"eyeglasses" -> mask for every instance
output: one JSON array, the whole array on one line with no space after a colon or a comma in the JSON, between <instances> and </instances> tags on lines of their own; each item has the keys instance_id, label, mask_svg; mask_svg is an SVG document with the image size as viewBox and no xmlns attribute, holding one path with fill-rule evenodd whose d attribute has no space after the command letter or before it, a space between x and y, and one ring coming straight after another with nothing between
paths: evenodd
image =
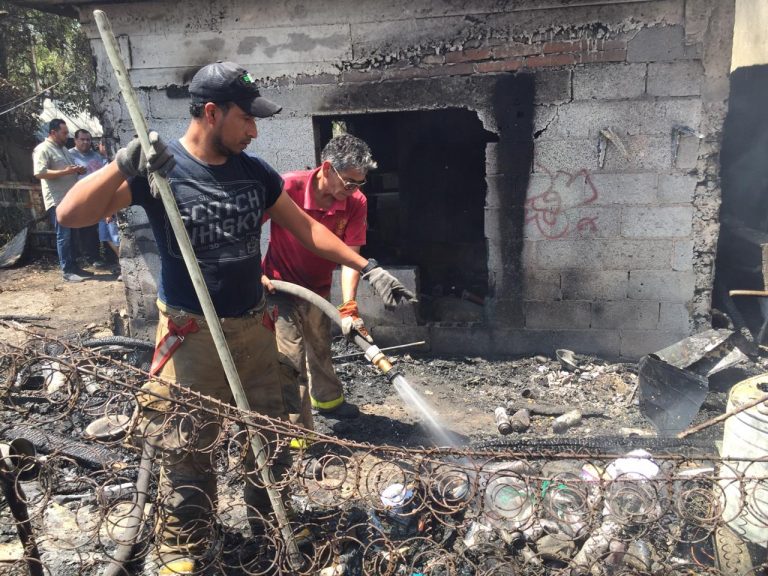
<instances>
[{"instance_id":1,"label":"eyeglasses","mask_svg":"<svg viewBox=\"0 0 768 576\"><path fill-rule=\"evenodd\" d=\"M338 177L341 181L345 190L350 191L354 190L365 185L367 181L365 180L360 181L350 180L345 180L340 174L333 164L331 164L334 171Z\"/></svg>"}]
</instances>

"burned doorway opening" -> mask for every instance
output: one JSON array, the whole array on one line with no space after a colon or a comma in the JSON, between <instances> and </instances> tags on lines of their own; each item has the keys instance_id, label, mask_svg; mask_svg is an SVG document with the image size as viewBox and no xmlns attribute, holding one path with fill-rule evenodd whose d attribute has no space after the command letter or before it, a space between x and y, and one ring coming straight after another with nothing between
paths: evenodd
<instances>
[{"instance_id":1,"label":"burned doorway opening","mask_svg":"<svg viewBox=\"0 0 768 576\"><path fill-rule=\"evenodd\" d=\"M447 297L483 299L488 293L487 249L484 228L485 199L487 188L485 178L485 144L495 140L495 135L485 130L476 113L465 109L452 108L436 110L321 116L313 118L318 164L320 151L337 129L357 136L369 143L379 167L370 173L363 191L368 199L368 229L367 244L362 250L363 256L376 258L384 266L414 266L418 271L420 298L419 314L424 321L439 321L444 319L436 302Z\"/></svg>"},{"instance_id":2,"label":"burned doorway opening","mask_svg":"<svg viewBox=\"0 0 768 576\"><path fill-rule=\"evenodd\" d=\"M720 160L722 199L720 215L721 222L716 259L713 306L724 311L730 316L737 328L746 327L757 337L768 316L768 299L758 295L730 297L729 290L764 291L768 289L768 167L765 160L768 149L768 111L764 104L768 91L768 64L737 68L731 74L727 116L724 123Z\"/></svg>"}]
</instances>

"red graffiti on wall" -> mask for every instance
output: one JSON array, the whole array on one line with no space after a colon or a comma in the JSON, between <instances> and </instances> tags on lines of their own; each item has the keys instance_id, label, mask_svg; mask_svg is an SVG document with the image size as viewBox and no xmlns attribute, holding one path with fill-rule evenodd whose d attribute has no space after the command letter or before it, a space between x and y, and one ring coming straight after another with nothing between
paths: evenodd
<instances>
[{"instance_id":1,"label":"red graffiti on wall","mask_svg":"<svg viewBox=\"0 0 768 576\"><path fill-rule=\"evenodd\" d=\"M548 185L543 192L527 199L525 205L525 224L534 223L543 236L549 239L558 239L566 237L575 230L579 232L597 232L597 216L581 216L573 226L569 217L569 211L589 205L596 201L598 197L598 192L585 168L573 174L560 170L553 172L539 165L539 169L549 177Z\"/></svg>"}]
</instances>

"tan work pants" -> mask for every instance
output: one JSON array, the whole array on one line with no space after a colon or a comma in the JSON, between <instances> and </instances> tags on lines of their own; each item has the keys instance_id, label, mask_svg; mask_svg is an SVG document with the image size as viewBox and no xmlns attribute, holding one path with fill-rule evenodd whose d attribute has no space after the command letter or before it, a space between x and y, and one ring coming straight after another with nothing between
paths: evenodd
<instances>
[{"instance_id":1,"label":"tan work pants","mask_svg":"<svg viewBox=\"0 0 768 576\"><path fill-rule=\"evenodd\" d=\"M216 478L214 470L217 441L222 433L221 420L216 414L216 407L210 402L191 400L183 394L156 381L151 381L142 389L153 394L139 394L139 402L142 408L141 430L145 439L155 447L162 466L158 489L159 513L157 529L162 538L162 549L195 551L206 548L213 532L217 499ZM265 319L266 310L264 306L242 317L221 319L221 325L252 411L275 418L288 419L284 394L288 389L284 370L280 367L272 323ZM159 301L160 317L156 336L158 343L168 331L168 318L179 327L194 317L200 331L186 335L184 341L158 374L160 378L227 403L232 395L208 327L204 317L168 307ZM258 516L266 518L272 508L260 476L254 471L255 461L252 450L247 445L245 493L252 529L259 530L265 527ZM272 471L278 481L290 465L290 453L282 449L273 461ZM274 440L274 435L258 430L267 442ZM161 398L172 398L186 401L184 405L166 401ZM267 445L267 460L271 458L274 445ZM212 408L213 415L203 408Z\"/></svg>"},{"instance_id":2,"label":"tan work pants","mask_svg":"<svg viewBox=\"0 0 768 576\"><path fill-rule=\"evenodd\" d=\"M270 295L269 300L270 305L276 304L278 315L276 325L277 347L282 356L281 363L290 366L299 384L300 410L291 409L291 422L313 430L311 407L329 411L343 403L343 386L336 374L332 364L330 320L319 308L307 302L283 295Z\"/></svg>"}]
</instances>

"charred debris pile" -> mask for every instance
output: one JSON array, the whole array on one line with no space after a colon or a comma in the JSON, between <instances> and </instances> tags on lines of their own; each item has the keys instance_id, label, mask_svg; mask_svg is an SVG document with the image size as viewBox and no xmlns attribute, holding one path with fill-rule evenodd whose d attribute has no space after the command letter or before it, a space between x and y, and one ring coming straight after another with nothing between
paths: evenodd
<instances>
[{"instance_id":1,"label":"charred debris pile","mask_svg":"<svg viewBox=\"0 0 768 576\"><path fill-rule=\"evenodd\" d=\"M639 363L611 363L561 350L554 356L498 361L399 355L395 365L413 380L443 382L449 390L434 386L435 394L453 394L478 409L505 413L510 420L526 410L529 422L502 434L492 426L450 447L433 448L418 426L409 429L408 446L388 441L387 430L304 435L308 448L293 452L293 466L280 487L289 490L303 560L299 569L288 559L280 530L271 517L262 518L264 535L253 538L242 496L244 454L252 432L267 429L278 438L267 450L283 450L301 430L181 393L176 406L215 408L223 422L214 450L220 473L218 513L210 521L211 546L200 556L201 574L391 574L395 575L554 574L765 574L768 525L768 410L764 409L768 385L764 360L739 346L732 333L713 332L650 356ZM0 365L0 431L3 502L0 506L0 574L64 574L144 574L156 545L151 527L156 523L156 464L140 465L145 438L136 417L136 399L152 349L130 340L63 341L26 331L23 345L3 344ZM338 370L374 402L384 402L394 391L364 363L346 360ZM580 416L558 425L558 418L576 410ZM179 414L170 409L167 423L176 425ZM694 426L701 430L679 439Z\"/></svg>"}]
</instances>

